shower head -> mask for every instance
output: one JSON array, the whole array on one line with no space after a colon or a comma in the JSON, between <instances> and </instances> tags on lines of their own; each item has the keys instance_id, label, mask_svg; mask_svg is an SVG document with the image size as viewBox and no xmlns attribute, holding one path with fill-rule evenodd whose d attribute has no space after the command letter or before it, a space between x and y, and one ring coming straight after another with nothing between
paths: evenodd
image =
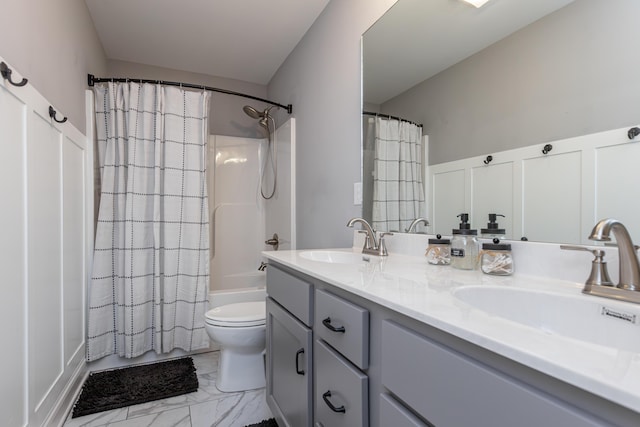
<instances>
[{"instance_id":1,"label":"shower head","mask_svg":"<svg viewBox=\"0 0 640 427\"><path fill-rule=\"evenodd\" d=\"M269 107L264 110L263 112L260 112L252 106L246 105L243 107L243 111L249 116L255 119L261 120L261 121L266 119L270 117L269 113L272 108L274 108L274 106Z\"/></svg>"},{"instance_id":2,"label":"shower head","mask_svg":"<svg viewBox=\"0 0 640 427\"><path fill-rule=\"evenodd\" d=\"M247 105L243 106L243 111L249 116L255 119L261 119L264 115L264 113L262 113L258 112L255 108Z\"/></svg>"}]
</instances>

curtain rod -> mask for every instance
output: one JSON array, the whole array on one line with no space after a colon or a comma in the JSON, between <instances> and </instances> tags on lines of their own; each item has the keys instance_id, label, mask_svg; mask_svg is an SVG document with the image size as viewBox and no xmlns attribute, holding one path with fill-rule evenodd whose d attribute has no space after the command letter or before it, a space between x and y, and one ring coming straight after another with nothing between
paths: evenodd
<instances>
[{"instance_id":1,"label":"curtain rod","mask_svg":"<svg viewBox=\"0 0 640 427\"><path fill-rule=\"evenodd\" d=\"M292 113L292 104L284 105L262 98L238 92L203 85L159 80L127 78L98 78L91 74L88 74L88 86L93 87L96 83L113 82L131 82L158 84L170 86L176 86L186 88L203 90L238 96L259 101L282 108L290 114Z\"/></svg>"},{"instance_id":2,"label":"curtain rod","mask_svg":"<svg viewBox=\"0 0 640 427\"><path fill-rule=\"evenodd\" d=\"M398 120L402 122L406 122L415 125L419 127L423 127L423 125L414 122L409 120L394 116L382 113L363 111L362 114L365 115L369 115L378 117L378 116L390 119L393 119Z\"/></svg>"}]
</instances>

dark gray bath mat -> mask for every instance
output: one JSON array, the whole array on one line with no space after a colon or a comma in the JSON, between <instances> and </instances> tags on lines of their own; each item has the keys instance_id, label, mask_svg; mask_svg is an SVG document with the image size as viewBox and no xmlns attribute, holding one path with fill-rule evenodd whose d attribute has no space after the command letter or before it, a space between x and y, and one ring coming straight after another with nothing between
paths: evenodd
<instances>
[{"instance_id":1,"label":"dark gray bath mat","mask_svg":"<svg viewBox=\"0 0 640 427\"><path fill-rule=\"evenodd\" d=\"M245 427L279 427L274 418L270 419L261 421L261 422L254 424L252 424Z\"/></svg>"},{"instance_id":2,"label":"dark gray bath mat","mask_svg":"<svg viewBox=\"0 0 640 427\"><path fill-rule=\"evenodd\" d=\"M199 388L193 360L189 357L167 361L100 372L91 373L84 384L79 397L73 409L73 418L132 405L175 396L195 391Z\"/></svg>"}]
</instances>

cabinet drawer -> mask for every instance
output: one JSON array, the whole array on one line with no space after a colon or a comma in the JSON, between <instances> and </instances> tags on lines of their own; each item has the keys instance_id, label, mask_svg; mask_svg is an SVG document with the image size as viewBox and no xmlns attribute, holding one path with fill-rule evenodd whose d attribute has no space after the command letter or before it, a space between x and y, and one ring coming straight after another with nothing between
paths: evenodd
<instances>
[{"instance_id":1,"label":"cabinet drawer","mask_svg":"<svg viewBox=\"0 0 640 427\"><path fill-rule=\"evenodd\" d=\"M357 366L362 369L368 369L369 349L369 311L323 290L316 290L315 297L315 329L316 335L324 340Z\"/></svg>"},{"instance_id":2,"label":"cabinet drawer","mask_svg":"<svg viewBox=\"0 0 640 427\"><path fill-rule=\"evenodd\" d=\"M351 427L368 426L368 377L320 340L316 340L314 350L315 380L315 425L321 425L327 427Z\"/></svg>"},{"instance_id":3,"label":"cabinet drawer","mask_svg":"<svg viewBox=\"0 0 640 427\"><path fill-rule=\"evenodd\" d=\"M386 394L380 394L380 426L407 427L433 427L426 424L404 407L392 397Z\"/></svg>"},{"instance_id":4,"label":"cabinet drawer","mask_svg":"<svg viewBox=\"0 0 640 427\"><path fill-rule=\"evenodd\" d=\"M578 427L603 425L592 418L563 402L536 390L471 359L392 322L383 321L381 347L382 347L381 376L382 384L417 413L438 427L457 426L509 426L528 427L551 426Z\"/></svg>"},{"instance_id":5,"label":"cabinet drawer","mask_svg":"<svg viewBox=\"0 0 640 427\"><path fill-rule=\"evenodd\" d=\"M312 285L270 264L267 270L267 294L306 325L311 327L313 318L312 313L312 297L313 289Z\"/></svg>"}]
</instances>

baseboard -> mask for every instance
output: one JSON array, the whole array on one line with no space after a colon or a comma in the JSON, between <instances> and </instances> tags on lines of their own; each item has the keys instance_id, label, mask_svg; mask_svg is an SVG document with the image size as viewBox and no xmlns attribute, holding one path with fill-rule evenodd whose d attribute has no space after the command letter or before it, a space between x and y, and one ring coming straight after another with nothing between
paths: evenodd
<instances>
[{"instance_id":1,"label":"baseboard","mask_svg":"<svg viewBox=\"0 0 640 427\"><path fill-rule=\"evenodd\" d=\"M59 398L41 426L46 427L54 426L59 427L63 427L64 424L80 392L85 381L89 374L87 367L86 361L82 360L73 373L70 379L63 390Z\"/></svg>"}]
</instances>

